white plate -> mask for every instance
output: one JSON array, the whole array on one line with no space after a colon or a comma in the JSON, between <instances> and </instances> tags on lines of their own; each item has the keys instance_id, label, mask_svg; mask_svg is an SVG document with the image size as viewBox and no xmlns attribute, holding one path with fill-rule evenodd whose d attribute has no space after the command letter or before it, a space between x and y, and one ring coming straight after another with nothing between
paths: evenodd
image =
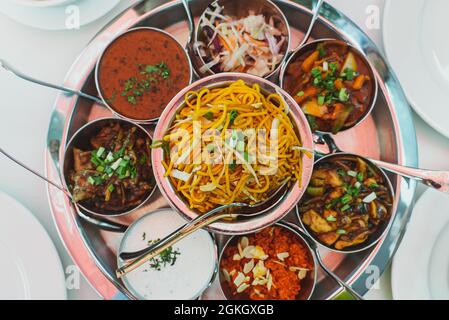
<instances>
[{"instance_id":1,"label":"white plate","mask_svg":"<svg viewBox=\"0 0 449 320\"><path fill-rule=\"evenodd\" d=\"M63 269L57 252L53 243L43 227L39 223L32 213L14 199L0 191L0 237L0 252L2 256L0 266L0 300L9 299L31 300L40 299L53 299L62 300L66 299L65 279Z\"/></svg>"},{"instance_id":2,"label":"white plate","mask_svg":"<svg viewBox=\"0 0 449 320\"><path fill-rule=\"evenodd\" d=\"M424 193L415 206L407 230L393 261L392 270L392 289L394 299L406 300L415 299L423 300L438 299L449 299L449 195L430 189Z\"/></svg>"},{"instance_id":3,"label":"white plate","mask_svg":"<svg viewBox=\"0 0 449 320\"><path fill-rule=\"evenodd\" d=\"M98 19L103 16L115 7L119 2L119 0L79 0L62 5L47 7L36 7L26 6L9 1L1 0L0 3L0 12L21 23L36 28L48 30L61 30L67 28L66 21L72 12L71 6L78 8L80 23L80 27Z\"/></svg>"},{"instance_id":4,"label":"white plate","mask_svg":"<svg viewBox=\"0 0 449 320\"><path fill-rule=\"evenodd\" d=\"M445 136L449 137L449 110L448 106L449 96L449 41L447 35L449 28L449 20L446 15L449 10L449 0L388 0L385 7L383 23L383 36L385 49L388 59L396 72L410 102L417 113L431 126Z\"/></svg>"}]
</instances>

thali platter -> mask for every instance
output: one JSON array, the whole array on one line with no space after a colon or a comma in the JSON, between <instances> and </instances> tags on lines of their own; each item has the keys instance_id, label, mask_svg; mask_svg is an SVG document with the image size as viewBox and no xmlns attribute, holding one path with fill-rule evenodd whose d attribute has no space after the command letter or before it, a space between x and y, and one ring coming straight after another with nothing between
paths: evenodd
<instances>
[{"instance_id":1,"label":"thali platter","mask_svg":"<svg viewBox=\"0 0 449 320\"><path fill-rule=\"evenodd\" d=\"M350 20L331 6L325 3L320 12L320 16L311 38L336 38L345 40L364 52L374 67L379 86L377 103L371 115L357 127L333 136L342 150L407 166L417 166L417 146L410 108L397 79L373 42ZM101 230L87 223L79 217L69 199L49 185L48 190L49 200L55 222L61 237L69 253L87 279L99 294L106 299L122 297L135 299L115 274L117 263L116 254L123 234ZM174 36L180 43L185 44L188 37L187 19L181 1L153 1L140 2L121 13L93 38L69 70L63 85L96 95L95 82L95 65L104 48L119 34L133 27L148 26L162 29ZM394 205L395 211L390 230L380 242L368 250L350 255L324 250L321 253L327 266L354 288L362 296L388 266L398 246L408 220L416 186L415 182L390 175L396 197ZM46 169L47 177L56 181L61 179L61 162L68 141L78 129L87 123L98 118L111 116L111 111L81 98L60 94L57 98L49 127L46 155ZM292 48L299 44L308 26L311 16L312 1L293 1L275 0L275 4L282 10L290 24ZM118 218L110 218L119 224L128 225L147 212L168 206L168 202L157 190L147 203L131 214ZM342 290L329 278L319 272L317 286L311 299L334 299ZM201 298L223 299L217 279L204 293ZM193 16L198 17L208 4L209 0L191 0ZM217 234L219 248L226 242L227 236ZM298 224L295 213L291 212L285 220Z\"/></svg>"}]
</instances>

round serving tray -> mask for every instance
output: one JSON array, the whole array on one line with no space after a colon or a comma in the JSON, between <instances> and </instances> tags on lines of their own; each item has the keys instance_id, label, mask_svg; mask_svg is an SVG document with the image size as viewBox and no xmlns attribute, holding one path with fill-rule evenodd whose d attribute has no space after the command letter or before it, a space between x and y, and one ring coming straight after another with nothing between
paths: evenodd
<instances>
[{"instance_id":1,"label":"round serving tray","mask_svg":"<svg viewBox=\"0 0 449 320\"><path fill-rule=\"evenodd\" d=\"M408 166L417 166L417 143L410 109L399 82L375 45L352 21L327 3L323 5L320 18L312 34L313 38L335 37L349 41L363 51L376 69L380 87L378 102L371 116L355 128L335 136L336 142L343 150ZM69 253L91 285L104 299L121 298L134 298L115 276L116 262L116 253L122 234L104 231L92 226L79 218L69 200L64 194L53 187L48 186L49 201L58 231ZM135 26L150 26L164 29L172 34L182 43L186 43L188 35L187 19L181 1L148 0L137 3L120 14L95 36L75 62L67 74L64 85L96 95L94 69L96 61L103 49L117 34ZM327 266L343 279L352 285L357 292L363 295L387 267L398 246L408 220L416 186L414 181L391 176L397 197L395 202L396 210L393 223L389 232L379 244L368 250L355 254L346 255L323 250L322 255ZM60 180L60 160L67 142L76 130L89 121L112 114L107 109L84 99L60 93L57 98L49 127L46 154L46 172L48 177L56 181ZM312 1L298 0L294 1L274 0L286 15L292 29L292 45L296 47L310 22ZM317 286L312 299L332 299L342 291L332 280L319 272ZM157 191L146 205L134 213L115 221L128 224L148 211L168 206L167 202ZM190 0L193 13L197 18L208 4L210 0ZM217 281L203 293L202 298L222 298ZM298 223L293 211L287 218L290 222ZM226 241L226 237L219 235L217 239L220 246Z\"/></svg>"}]
</instances>

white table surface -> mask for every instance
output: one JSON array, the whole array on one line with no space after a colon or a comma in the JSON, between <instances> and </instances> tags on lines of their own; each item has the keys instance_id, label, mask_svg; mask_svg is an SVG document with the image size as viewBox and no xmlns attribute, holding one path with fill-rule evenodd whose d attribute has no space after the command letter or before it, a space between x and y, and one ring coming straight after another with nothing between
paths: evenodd
<instances>
[{"instance_id":1,"label":"white table surface","mask_svg":"<svg viewBox=\"0 0 449 320\"><path fill-rule=\"evenodd\" d=\"M31 28L20 24L0 13L0 56L31 75L55 83L61 83L68 69L81 50L101 27L135 0L122 0L118 6L106 16L78 30L46 31ZM40 87L26 82L0 70L0 146L18 157L37 170L44 171L44 151L49 120L56 94L53 90ZM74 265L62 243L53 222L47 199L45 184L0 156L0 189L12 195L31 210L47 230L56 245L64 267L69 269ZM449 141L426 124L415 113L414 117L420 152L419 165L424 168L441 169L449 170ZM343 12L364 28L371 38L382 48L382 33L380 29L368 29L366 23L368 6L375 5L379 8L381 18L385 0L326 0ZM381 278L377 289L373 289L365 296L370 299L391 299L390 271L388 269ZM79 289L72 289L67 292L70 299L95 299L99 297L86 281L81 277ZM424 189L421 185L418 190L418 197Z\"/></svg>"}]
</instances>

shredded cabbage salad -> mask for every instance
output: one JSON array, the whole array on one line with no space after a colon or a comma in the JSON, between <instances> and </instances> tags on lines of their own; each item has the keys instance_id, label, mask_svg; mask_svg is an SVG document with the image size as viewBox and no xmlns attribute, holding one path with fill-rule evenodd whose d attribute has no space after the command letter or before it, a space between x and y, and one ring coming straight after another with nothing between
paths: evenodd
<instances>
[{"instance_id":1,"label":"shredded cabbage salad","mask_svg":"<svg viewBox=\"0 0 449 320\"><path fill-rule=\"evenodd\" d=\"M223 7L216 3L206 10L200 21L200 26L204 36L204 41L200 41L197 45L200 53L206 63L199 71L204 72L211 70L216 73L219 72L243 72L263 77L274 71L283 59L285 50L287 46L287 38L277 26L281 23L273 17L268 18L263 15L256 15L252 12L245 18L238 19L223 14Z\"/></svg>"}]
</instances>

